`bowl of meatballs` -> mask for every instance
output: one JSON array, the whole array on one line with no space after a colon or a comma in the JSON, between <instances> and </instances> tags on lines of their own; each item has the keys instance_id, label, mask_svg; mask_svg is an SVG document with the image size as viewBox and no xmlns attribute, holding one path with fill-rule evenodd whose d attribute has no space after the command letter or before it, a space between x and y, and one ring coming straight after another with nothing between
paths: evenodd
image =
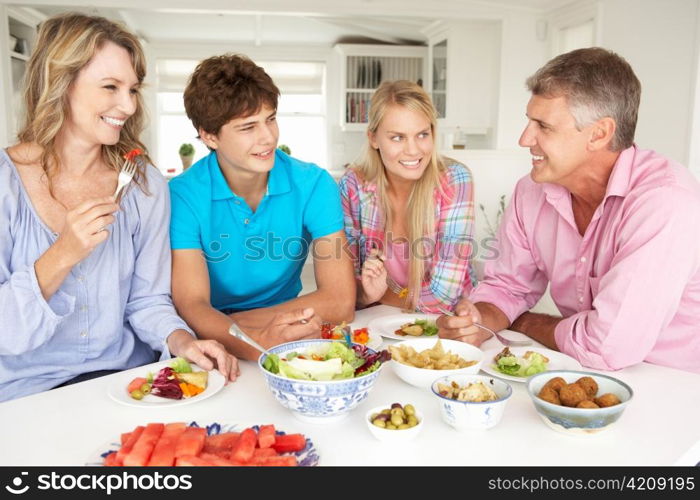
<instances>
[{"instance_id":1,"label":"bowl of meatballs","mask_svg":"<svg viewBox=\"0 0 700 500\"><path fill-rule=\"evenodd\" d=\"M632 389L625 383L613 377L592 372L555 370L537 374L529 378L527 384L528 392L540 417L551 429L568 434L581 435L595 434L607 429L619 419L633 395Z\"/></svg>"}]
</instances>

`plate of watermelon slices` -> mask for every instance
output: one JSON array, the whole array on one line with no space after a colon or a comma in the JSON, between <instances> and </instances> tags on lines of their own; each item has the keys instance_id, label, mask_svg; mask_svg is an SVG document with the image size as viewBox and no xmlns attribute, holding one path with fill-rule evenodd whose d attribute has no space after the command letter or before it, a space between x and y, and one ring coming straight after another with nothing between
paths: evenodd
<instances>
[{"instance_id":1,"label":"plate of watermelon slices","mask_svg":"<svg viewBox=\"0 0 700 500\"><path fill-rule=\"evenodd\" d=\"M149 423L122 433L119 437L100 446L87 460L85 466L275 466L318 466L319 455L312 441L302 434L281 432L272 425L246 425L235 423L219 423L201 424L194 421L187 424L183 422L169 423Z\"/></svg>"}]
</instances>

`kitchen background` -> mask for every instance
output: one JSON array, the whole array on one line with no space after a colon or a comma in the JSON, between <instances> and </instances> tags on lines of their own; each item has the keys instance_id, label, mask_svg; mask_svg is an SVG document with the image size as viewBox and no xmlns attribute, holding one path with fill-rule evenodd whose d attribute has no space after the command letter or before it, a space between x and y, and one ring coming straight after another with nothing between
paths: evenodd
<instances>
[{"instance_id":1,"label":"kitchen background","mask_svg":"<svg viewBox=\"0 0 700 500\"><path fill-rule=\"evenodd\" d=\"M290 146L293 156L320 164L338 177L359 152L364 142L364 122L369 96L382 79L406 78L421 82L430 91L441 114L439 144L442 152L467 164L474 173L477 203L477 241L484 242L496 228L501 202L507 202L516 180L529 172L529 153L517 146L529 94L523 80L554 55L576 48L597 45L615 50L630 62L644 86L636 142L642 147L652 148L688 166L696 175L700 175L700 0L328 0L197 0L94 0L83 2L66 0L0 1L0 142L6 146L15 140L20 81L40 20L59 11L76 10L102 15L122 22L139 35L147 52L149 67L145 97L151 118L145 139L160 169L167 176L176 175L183 168L177 151L183 142L195 146L195 160L206 153L184 113L181 96L188 76L200 59L225 52L244 53L266 68L283 92L279 111L280 143ZM480 244L480 258L487 258L487 244Z\"/></svg>"}]
</instances>

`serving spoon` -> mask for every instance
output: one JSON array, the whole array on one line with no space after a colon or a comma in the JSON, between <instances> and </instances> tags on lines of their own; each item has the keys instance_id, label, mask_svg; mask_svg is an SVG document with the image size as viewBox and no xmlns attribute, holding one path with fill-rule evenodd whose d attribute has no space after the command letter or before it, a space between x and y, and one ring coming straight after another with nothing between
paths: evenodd
<instances>
[{"instance_id":1,"label":"serving spoon","mask_svg":"<svg viewBox=\"0 0 700 500\"><path fill-rule=\"evenodd\" d=\"M234 321L229 328L229 334L240 340L241 340L247 343L268 356L273 355L269 351L264 348L254 340L241 330Z\"/></svg>"}]
</instances>

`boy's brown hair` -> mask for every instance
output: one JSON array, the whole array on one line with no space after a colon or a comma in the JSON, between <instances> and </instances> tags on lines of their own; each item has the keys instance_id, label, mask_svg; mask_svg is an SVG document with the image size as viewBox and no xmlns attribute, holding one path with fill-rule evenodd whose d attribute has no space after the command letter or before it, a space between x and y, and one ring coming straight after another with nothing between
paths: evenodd
<instances>
[{"instance_id":1,"label":"boy's brown hair","mask_svg":"<svg viewBox=\"0 0 700 500\"><path fill-rule=\"evenodd\" d=\"M236 54L224 54L224 55L211 57L199 63L189 81L184 93L184 104L187 115L198 132L202 129L207 132L217 135L223 126L234 118L247 117L259 111L264 104L276 110L280 92L268 74L259 66L245 56Z\"/></svg>"}]
</instances>

